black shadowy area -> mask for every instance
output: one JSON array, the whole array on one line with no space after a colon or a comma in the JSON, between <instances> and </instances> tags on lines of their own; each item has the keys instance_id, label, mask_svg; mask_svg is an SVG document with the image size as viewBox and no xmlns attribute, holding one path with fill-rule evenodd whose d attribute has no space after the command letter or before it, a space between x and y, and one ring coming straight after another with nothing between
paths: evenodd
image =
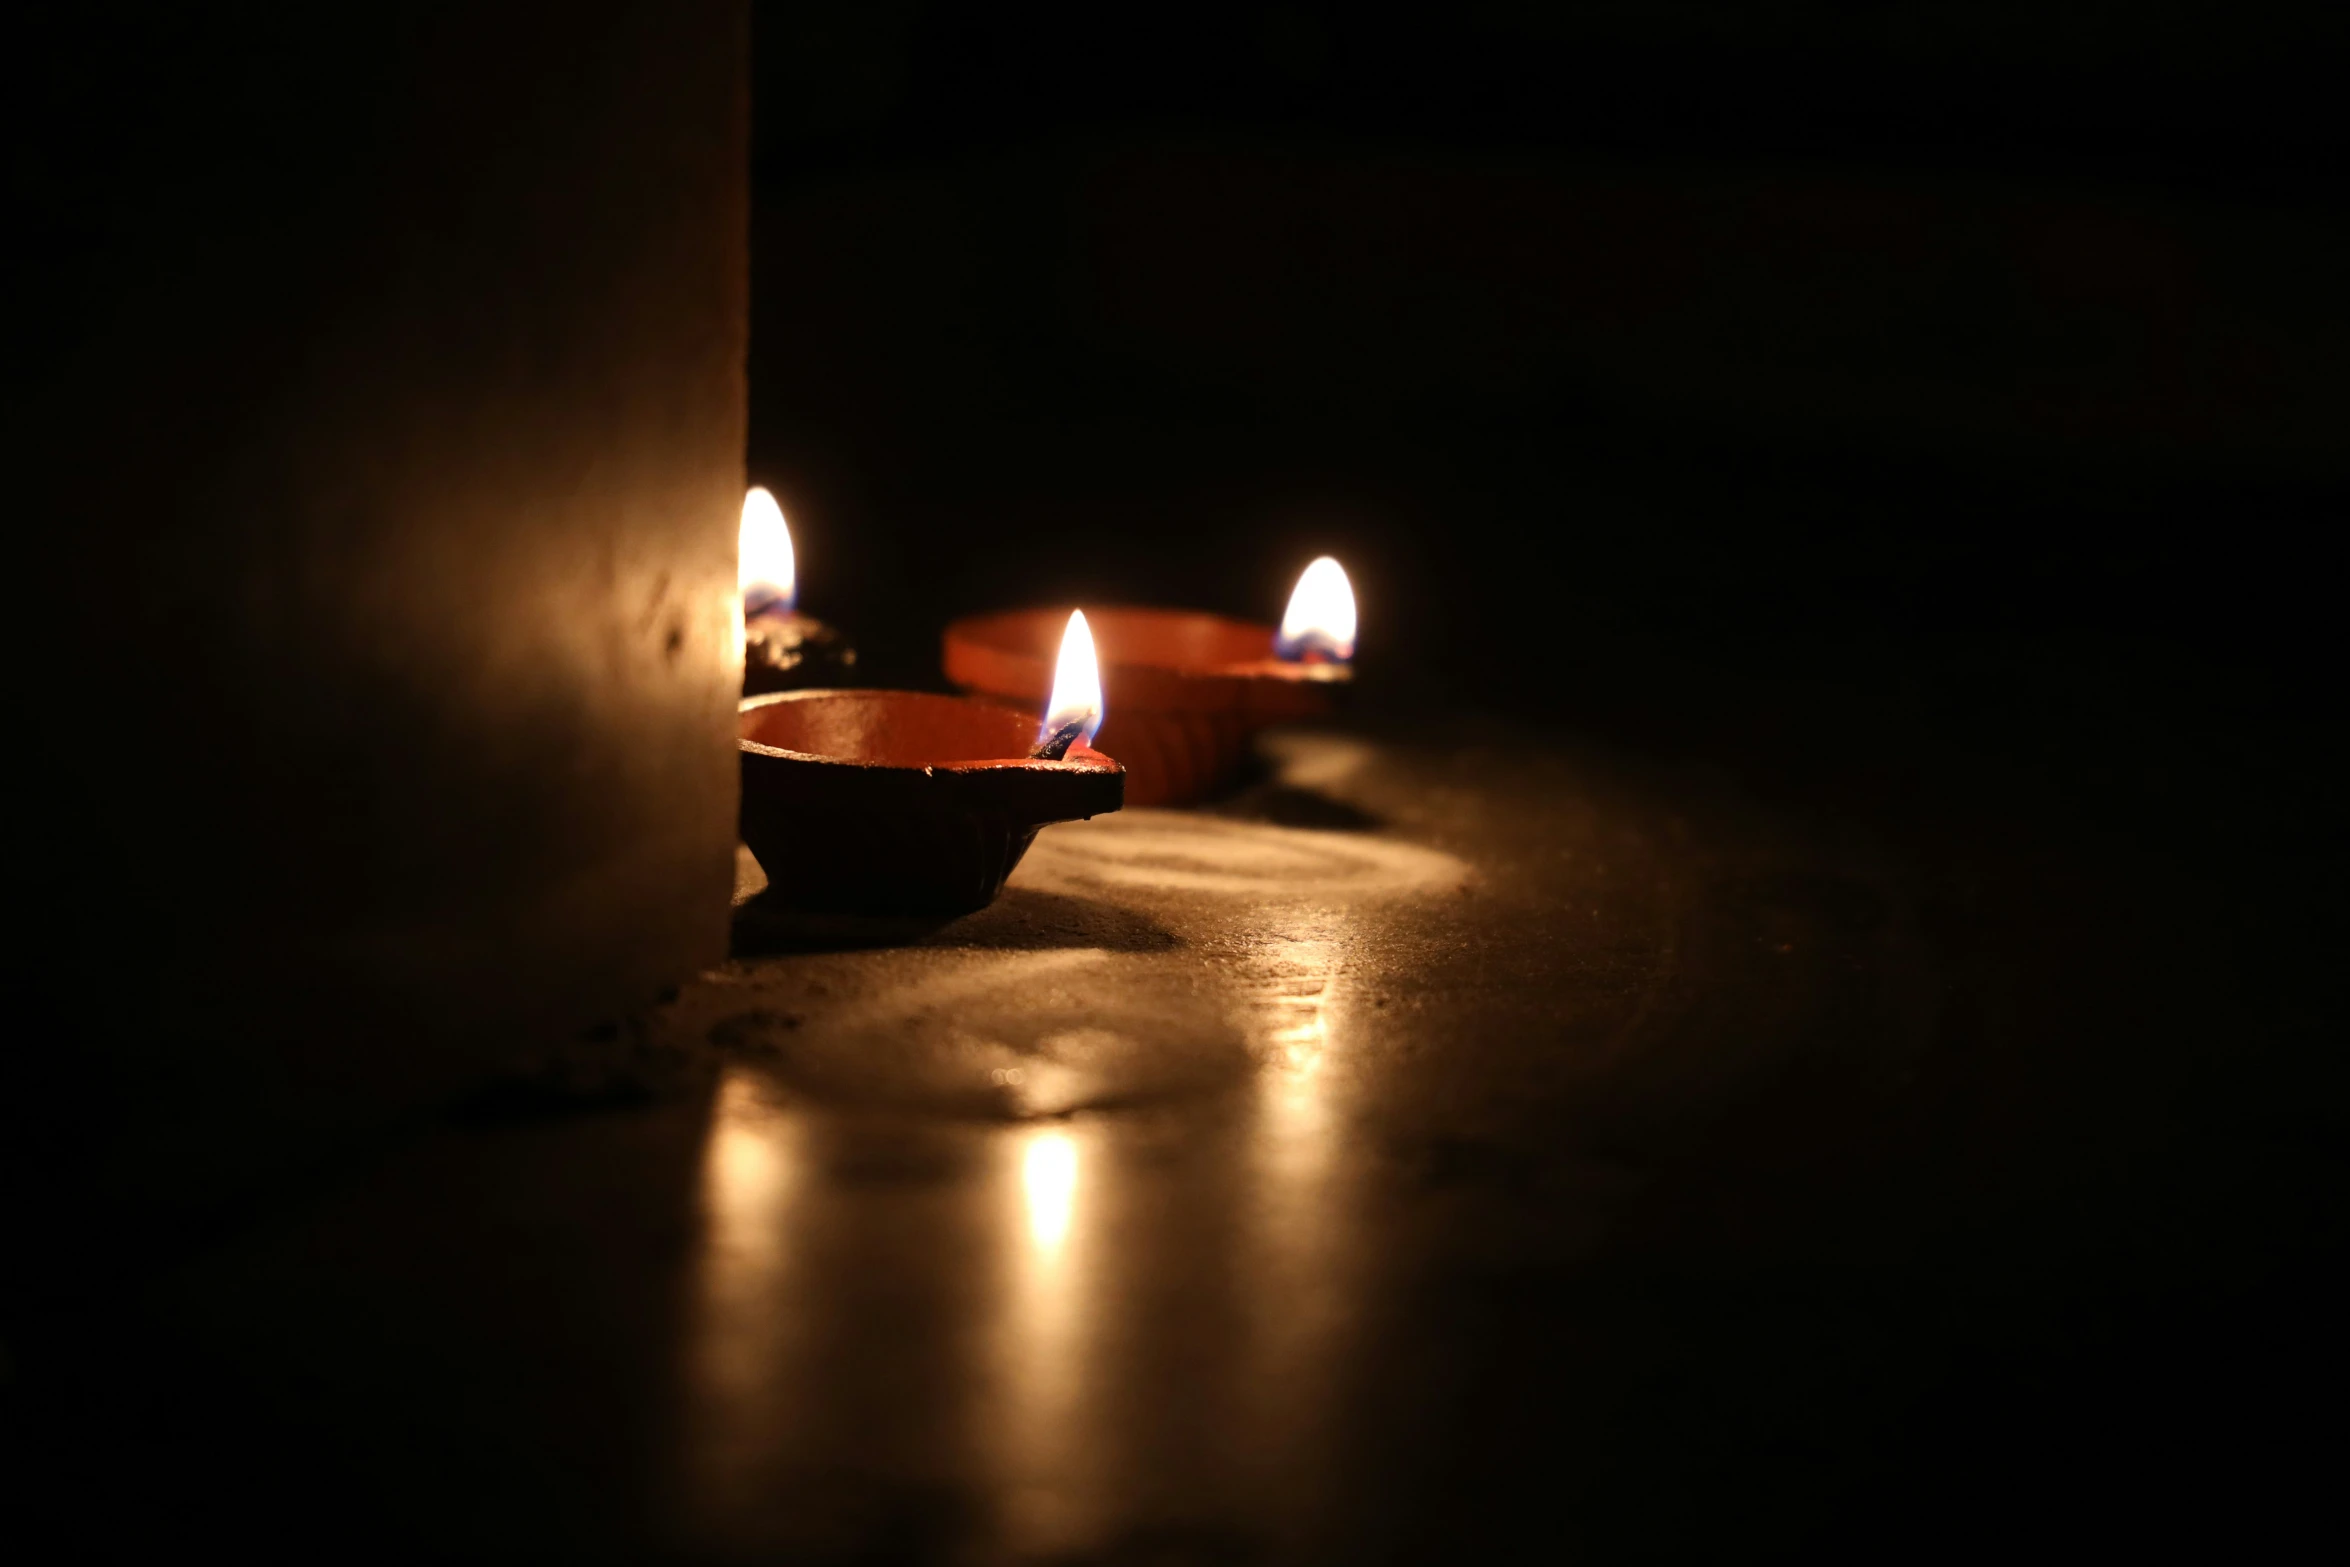
<instances>
[{"instance_id":1,"label":"black shadowy area","mask_svg":"<svg viewBox=\"0 0 2350 1567\"><path fill-rule=\"evenodd\" d=\"M1383 825L1381 818L1363 808L1316 790L1271 781L1241 787L1228 796L1214 802L1211 808L1220 814L1285 826L1337 831L1366 831Z\"/></svg>"},{"instance_id":2,"label":"black shadowy area","mask_svg":"<svg viewBox=\"0 0 2350 1567\"><path fill-rule=\"evenodd\" d=\"M1173 934L1152 920L1115 905L1028 887L1009 887L989 908L955 921L926 938L926 946L1005 951L1038 951L1060 949L1093 949L1134 954L1164 952L1181 945Z\"/></svg>"},{"instance_id":3,"label":"black shadowy area","mask_svg":"<svg viewBox=\"0 0 2350 1567\"><path fill-rule=\"evenodd\" d=\"M762 893L735 903L730 950L738 959L798 951L832 951L906 944L924 939L940 928L944 919L931 916L889 916L802 910L780 897Z\"/></svg>"},{"instance_id":4,"label":"black shadowy area","mask_svg":"<svg viewBox=\"0 0 2350 1567\"><path fill-rule=\"evenodd\" d=\"M741 959L795 952L843 951L908 945L1006 951L1092 948L1120 952L1161 951L1178 944L1167 931L1122 909L1037 889L1013 886L983 911L950 919L872 916L804 911L763 893L741 902L735 908L733 954Z\"/></svg>"}]
</instances>

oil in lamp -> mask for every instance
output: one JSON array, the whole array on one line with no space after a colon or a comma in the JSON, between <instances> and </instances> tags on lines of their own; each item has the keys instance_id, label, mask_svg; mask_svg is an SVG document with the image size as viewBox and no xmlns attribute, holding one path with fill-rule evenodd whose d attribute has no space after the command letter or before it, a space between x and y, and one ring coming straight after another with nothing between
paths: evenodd
<instances>
[{"instance_id":1,"label":"oil in lamp","mask_svg":"<svg viewBox=\"0 0 2350 1567\"><path fill-rule=\"evenodd\" d=\"M949 916L970 912L991 903L1043 824L1117 811L1123 803L1126 775L1119 763L1089 745L1104 713L1092 639L1083 614L1070 615L1043 723L998 703L932 693L847 689L804 689L749 696L740 703L741 835L770 880L766 896L789 908L830 913Z\"/></svg>"},{"instance_id":2,"label":"oil in lamp","mask_svg":"<svg viewBox=\"0 0 2350 1567\"><path fill-rule=\"evenodd\" d=\"M777 501L765 487L754 486L745 494L738 541L738 579L741 591L744 629L744 695L842 684L854 671L856 652L832 626L796 610L796 560L788 526Z\"/></svg>"},{"instance_id":3,"label":"oil in lamp","mask_svg":"<svg viewBox=\"0 0 2350 1567\"><path fill-rule=\"evenodd\" d=\"M1278 628L1196 611L1133 608L1096 611L1091 621L1105 688L1116 697L1117 709L1100 738L1127 766L1126 803L1171 806L1193 802L1229 782L1256 731L1268 725L1329 713L1334 689L1351 681L1357 614L1350 584L1340 563L1326 555L1305 568ZM968 690L1025 704L1043 700L1052 676L1051 650L1061 611L1031 610L968 618L949 625L944 638L944 670L949 680Z\"/></svg>"}]
</instances>

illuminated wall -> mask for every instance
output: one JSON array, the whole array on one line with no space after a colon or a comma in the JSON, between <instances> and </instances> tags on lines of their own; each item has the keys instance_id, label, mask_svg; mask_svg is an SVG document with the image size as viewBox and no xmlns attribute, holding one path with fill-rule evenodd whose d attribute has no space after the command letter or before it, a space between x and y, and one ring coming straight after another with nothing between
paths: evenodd
<instances>
[{"instance_id":1,"label":"illuminated wall","mask_svg":"<svg viewBox=\"0 0 2350 1567\"><path fill-rule=\"evenodd\" d=\"M18 177L31 185L17 316L27 610L40 649L29 698L40 939L18 955L49 1022L19 1040L29 1137L106 1150L101 1167L134 1204L201 1202L332 1143L334 1130L464 1089L500 1057L628 1010L723 953L733 834L734 534L743 485L748 22L744 7L591 4L466 11L203 13L165 6L38 20L16 44L31 79Z\"/></svg>"}]
</instances>

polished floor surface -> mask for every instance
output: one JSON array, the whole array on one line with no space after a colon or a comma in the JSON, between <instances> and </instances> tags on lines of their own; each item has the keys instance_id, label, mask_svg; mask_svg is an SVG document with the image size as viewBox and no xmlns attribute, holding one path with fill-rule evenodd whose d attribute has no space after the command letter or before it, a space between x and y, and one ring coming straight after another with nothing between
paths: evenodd
<instances>
[{"instance_id":1,"label":"polished floor surface","mask_svg":"<svg viewBox=\"0 0 2350 1567\"><path fill-rule=\"evenodd\" d=\"M2077 1523L2110 1503L2079 1444L2121 1461L2169 1442L2181 1386L2143 1376L2149 1344L2194 1328L2210 1275L2254 1280L2282 1231L2189 1235L2112 1182L2116 1162L2161 1139L2143 1083L2076 1095L2057 1061L2115 972L2159 973L2163 922L2085 927L2054 880L1987 856L1957 868L1904 865L1859 830L1759 806L1708 771L1639 764L1503 727L1464 726L1435 743L1359 732L1274 736L1265 777L1211 811L1138 811L1047 829L994 908L933 930L806 921L772 909L745 855L733 958L639 1030L581 1042L451 1117L353 1158L160 1279L111 1332L121 1375L94 1375L86 1419L119 1445L124 1509L83 1515L94 1546L133 1526L366 1551L700 1560L1133 1562L1500 1559L1535 1538L1549 1559L1801 1552L1990 1539L2057 1499ZM2125 1002L2120 1027L2152 1031L2180 992ZM2219 1149L2181 1179L2226 1184L2243 1155Z\"/></svg>"}]
</instances>

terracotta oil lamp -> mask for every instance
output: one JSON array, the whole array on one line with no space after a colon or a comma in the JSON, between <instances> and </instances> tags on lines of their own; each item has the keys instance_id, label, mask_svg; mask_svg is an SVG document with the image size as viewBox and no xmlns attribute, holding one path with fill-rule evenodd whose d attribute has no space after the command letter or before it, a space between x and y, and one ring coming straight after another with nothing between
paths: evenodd
<instances>
[{"instance_id":1,"label":"terracotta oil lamp","mask_svg":"<svg viewBox=\"0 0 2350 1567\"><path fill-rule=\"evenodd\" d=\"M1099 610L1093 617L1105 689L1116 697L1116 712L1100 738L1127 766L1126 803L1136 805L1176 805L1194 802L1230 782L1255 732L1268 725L1326 715L1336 688L1351 681L1357 612L1350 584L1336 559L1321 557L1304 570L1278 628L1201 612L1139 608ZM1020 703L1040 701L1052 676L1052 651L1061 611L1031 610L967 618L948 626L943 645L947 678L967 690Z\"/></svg>"},{"instance_id":2,"label":"terracotta oil lamp","mask_svg":"<svg viewBox=\"0 0 2350 1567\"><path fill-rule=\"evenodd\" d=\"M749 696L740 704L741 835L770 880L766 896L789 908L826 913L952 916L991 903L1043 824L1117 811L1124 800L1125 769L1089 744L1104 713L1095 654L1083 614L1070 616L1044 723L995 702L927 693L847 689L808 689Z\"/></svg>"},{"instance_id":3,"label":"terracotta oil lamp","mask_svg":"<svg viewBox=\"0 0 2350 1567\"><path fill-rule=\"evenodd\" d=\"M738 539L738 577L743 603L744 643L743 695L844 684L854 673L857 654L836 629L796 609L796 558L788 526L778 503L768 489L754 486L745 495Z\"/></svg>"}]
</instances>

